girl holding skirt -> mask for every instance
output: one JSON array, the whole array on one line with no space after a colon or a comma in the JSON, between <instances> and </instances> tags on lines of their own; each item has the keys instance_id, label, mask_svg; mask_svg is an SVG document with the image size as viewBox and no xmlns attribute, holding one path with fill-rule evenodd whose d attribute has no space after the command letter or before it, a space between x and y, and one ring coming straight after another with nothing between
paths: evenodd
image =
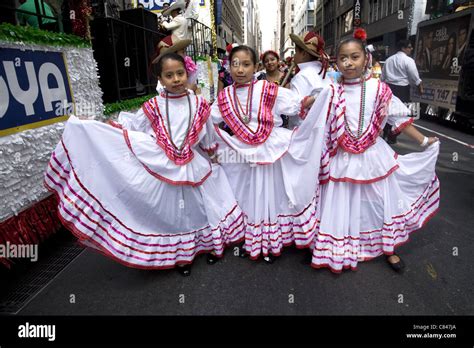
<instances>
[{"instance_id":1,"label":"girl holding skirt","mask_svg":"<svg viewBox=\"0 0 474 348\"><path fill-rule=\"evenodd\" d=\"M315 101L313 97L301 99L293 92L264 80L258 81L253 78L257 67L257 58L255 52L247 46L239 46L232 49L229 57L231 72L234 83L219 93L218 100L213 104L211 113L217 135L218 149L218 159L226 173L236 198L246 217L246 227L244 248L244 255L249 254L251 259L262 257L271 264L286 245L294 244L300 248L308 248L312 243L317 222L316 202L318 202L317 181L320 147L325 123L308 125L291 131L281 127L282 121L281 114L305 117L305 108Z\"/></svg>"},{"instance_id":2,"label":"girl holding skirt","mask_svg":"<svg viewBox=\"0 0 474 348\"><path fill-rule=\"evenodd\" d=\"M337 64L342 76L338 82L323 90L308 114L306 122L325 119L326 127L319 177L321 193L318 227L312 254L312 264L314 268L328 267L334 272L341 272L344 268L356 269L358 262L385 255L390 266L398 272L405 266L400 257L394 253L395 248L408 240L410 233L420 228L437 212L439 205L439 182L435 172L435 167L439 151L439 140L434 137L425 137L412 125L413 119L409 117L409 110L392 93L386 84L370 76L370 55L366 50L362 36L342 41L337 49ZM387 122L394 133L403 132L423 147L425 151L399 156L379 135Z\"/></svg>"},{"instance_id":3,"label":"girl holding skirt","mask_svg":"<svg viewBox=\"0 0 474 348\"><path fill-rule=\"evenodd\" d=\"M216 148L210 116L210 107L205 100L186 89L187 76L184 59L175 53L168 53L161 56L158 62L159 79L164 89L159 95L146 102L136 114L121 113L118 122L110 125L91 120L85 121L72 116L68 122L61 140L52 155L45 177L45 185L59 196L59 214L62 221L85 245L92 247L126 266L147 269L165 269L179 266L179 271L184 275L190 275L190 265L198 253L209 253L208 262L213 263L221 256L226 245L243 239L244 233L244 217L235 199L225 174L218 165L209 161L208 153L212 154Z\"/></svg>"}]
</instances>

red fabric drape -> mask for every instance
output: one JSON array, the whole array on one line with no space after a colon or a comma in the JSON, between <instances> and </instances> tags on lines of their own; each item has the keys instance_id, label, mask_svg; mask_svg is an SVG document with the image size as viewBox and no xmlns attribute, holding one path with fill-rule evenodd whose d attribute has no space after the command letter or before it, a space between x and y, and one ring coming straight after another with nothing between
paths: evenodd
<instances>
[{"instance_id":1,"label":"red fabric drape","mask_svg":"<svg viewBox=\"0 0 474 348\"><path fill-rule=\"evenodd\" d=\"M56 196L52 195L47 198L37 203L33 206L17 215L10 218L0 223L0 244L6 245L6 243L21 245L24 244L38 244L57 232L62 226L57 215L58 202ZM0 257L0 264L8 268L11 267L12 261L5 258Z\"/></svg>"}]
</instances>

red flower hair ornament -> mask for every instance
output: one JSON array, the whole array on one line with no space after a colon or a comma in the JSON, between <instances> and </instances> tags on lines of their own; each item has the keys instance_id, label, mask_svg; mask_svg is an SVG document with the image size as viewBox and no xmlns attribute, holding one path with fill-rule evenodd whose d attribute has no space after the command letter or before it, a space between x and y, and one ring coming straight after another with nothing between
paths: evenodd
<instances>
[{"instance_id":1,"label":"red flower hair ornament","mask_svg":"<svg viewBox=\"0 0 474 348\"><path fill-rule=\"evenodd\" d=\"M353 37L356 39L358 39L364 42L367 40L367 35L366 31L362 28L356 28L353 33Z\"/></svg>"}]
</instances>

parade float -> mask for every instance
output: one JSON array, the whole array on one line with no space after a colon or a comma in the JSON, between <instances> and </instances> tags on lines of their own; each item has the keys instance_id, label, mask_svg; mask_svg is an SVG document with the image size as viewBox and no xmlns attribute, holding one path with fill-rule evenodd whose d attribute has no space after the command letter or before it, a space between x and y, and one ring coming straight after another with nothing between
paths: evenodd
<instances>
[{"instance_id":1,"label":"parade float","mask_svg":"<svg viewBox=\"0 0 474 348\"><path fill-rule=\"evenodd\" d=\"M60 229L60 224L56 214L57 203L43 185L44 172L52 151L60 139L64 126L64 122L73 113L86 115L92 118L100 116L103 110L102 95L98 82L97 68L90 45L85 39L72 35L48 32L28 27L21 27L3 23L0 27L0 118L0 194L2 201L0 208L0 244L20 245L40 243ZM11 265L11 260L0 258L0 262L7 267Z\"/></svg>"},{"instance_id":2,"label":"parade float","mask_svg":"<svg viewBox=\"0 0 474 348\"><path fill-rule=\"evenodd\" d=\"M61 138L65 123L70 115L75 114L102 121L115 118L120 111L134 111L153 95L118 101L104 105L99 80L98 67L91 44L89 26L90 7L83 5L76 8L77 17L73 24L74 35L50 32L28 27L22 27L4 23L0 24L0 192L3 201L0 207L0 246L38 245L63 228L57 216L57 200L43 185L44 175L51 153ZM217 57L201 54L194 57L198 67L198 92L211 102L216 98L218 69ZM11 269L15 255L10 258L0 253L0 265ZM200 11L208 12L209 24L213 29L212 1ZM216 34L212 29L212 45L216 48ZM76 3L88 4L84 1Z\"/></svg>"}]
</instances>

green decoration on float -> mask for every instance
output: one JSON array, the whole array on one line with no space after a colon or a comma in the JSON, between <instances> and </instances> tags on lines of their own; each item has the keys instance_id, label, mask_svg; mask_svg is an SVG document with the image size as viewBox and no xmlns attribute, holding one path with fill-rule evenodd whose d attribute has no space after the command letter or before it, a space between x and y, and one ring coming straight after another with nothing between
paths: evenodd
<instances>
[{"instance_id":1,"label":"green decoration on float","mask_svg":"<svg viewBox=\"0 0 474 348\"><path fill-rule=\"evenodd\" d=\"M27 26L18 26L7 23L2 23L0 26L0 41L17 42L30 43L42 45L57 46L61 47L68 46L83 48L90 48L91 44L89 41L85 40L78 36L71 34L52 32Z\"/></svg>"}]
</instances>

